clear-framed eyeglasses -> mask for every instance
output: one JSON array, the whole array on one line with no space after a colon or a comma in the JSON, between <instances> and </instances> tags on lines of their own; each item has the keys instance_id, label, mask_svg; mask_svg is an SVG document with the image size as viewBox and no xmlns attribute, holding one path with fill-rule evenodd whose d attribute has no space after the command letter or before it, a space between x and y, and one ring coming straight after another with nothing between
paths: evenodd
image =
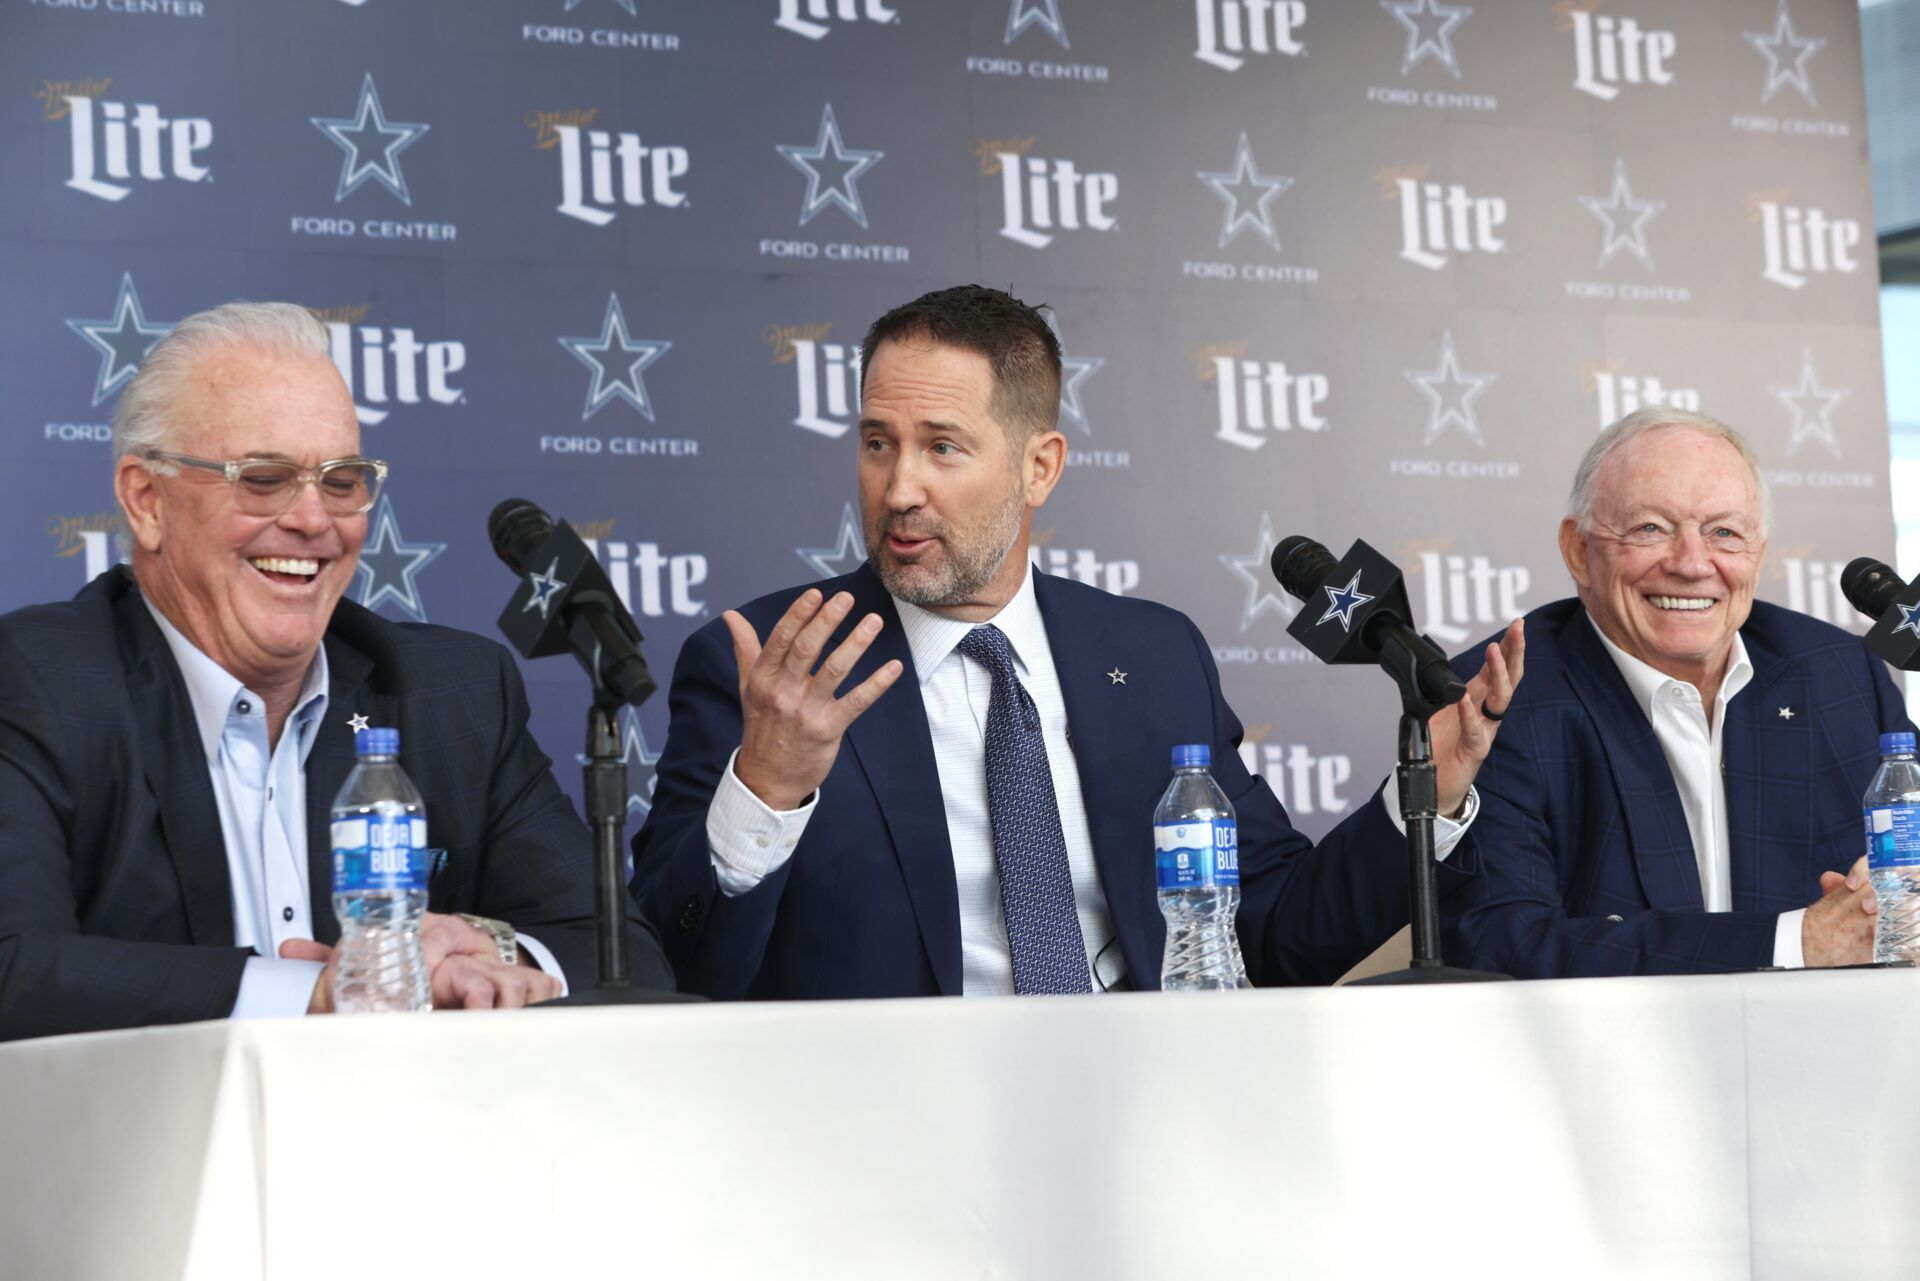
<instances>
[{"instance_id":1,"label":"clear-framed eyeglasses","mask_svg":"<svg viewBox=\"0 0 1920 1281\"><path fill-rule=\"evenodd\" d=\"M250 516L277 517L291 509L305 485L313 483L325 510L333 516L348 516L364 513L374 505L388 473L388 463L359 456L325 461L310 469L289 461L251 458L225 461L207 460L156 448L140 450L141 457L219 473L229 481L238 510Z\"/></svg>"}]
</instances>

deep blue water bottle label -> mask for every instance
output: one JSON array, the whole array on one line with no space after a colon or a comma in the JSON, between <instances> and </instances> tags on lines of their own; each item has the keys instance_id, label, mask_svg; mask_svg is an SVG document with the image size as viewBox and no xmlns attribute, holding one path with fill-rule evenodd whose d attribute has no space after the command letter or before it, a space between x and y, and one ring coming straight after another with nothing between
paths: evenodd
<instances>
[{"instance_id":1,"label":"deep blue water bottle label","mask_svg":"<svg viewBox=\"0 0 1920 1281\"><path fill-rule=\"evenodd\" d=\"M1228 818L1180 823L1156 824L1154 833L1158 887L1162 890L1213 887L1236 887L1240 884L1236 820Z\"/></svg>"},{"instance_id":2,"label":"deep blue water bottle label","mask_svg":"<svg viewBox=\"0 0 1920 1281\"><path fill-rule=\"evenodd\" d=\"M1870 868L1874 870L1889 868L1920 866L1920 805L1902 804L1898 805L1868 807L1865 811L1865 822Z\"/></svg>"},{"instance_id":3,"label":"deep blue water bottle label","mask_svg":"<svg viewBox=\"0 0 1920 1281\"><path fill-rule=\"evenodd\" d=\"M368 891L426 891L429 877L425 819L417 816L368 816L334 819L331 825L335 894Z\"/></svg>"}]
</instances>

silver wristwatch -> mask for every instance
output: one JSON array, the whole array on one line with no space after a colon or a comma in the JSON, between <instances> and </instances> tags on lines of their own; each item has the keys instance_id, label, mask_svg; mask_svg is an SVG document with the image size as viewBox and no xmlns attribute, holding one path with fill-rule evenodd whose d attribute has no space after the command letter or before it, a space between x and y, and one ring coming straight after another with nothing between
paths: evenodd
<instances>
[{"instance_id":1,"label":"silver wristwatch","mask_svg":"<svg viewBox=\"0 0 1920 1281\"><path fill-rule=\"evenodd\" d=\"M500 962L506 965L517 965L519 961L519 950L514 927L505 922L468 913L460 913L461 919L473 927L491 936L495 944Z\"/></svg>"}]
</instances>

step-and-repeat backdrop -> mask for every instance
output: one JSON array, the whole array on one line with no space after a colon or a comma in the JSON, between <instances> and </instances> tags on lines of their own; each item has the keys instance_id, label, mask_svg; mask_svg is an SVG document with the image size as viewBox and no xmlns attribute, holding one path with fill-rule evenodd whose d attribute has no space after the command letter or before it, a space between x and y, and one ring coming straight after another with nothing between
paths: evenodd
<instances>
[{"instance_id":1,"label":"step-and-repeat backdrop","mask_svg":"<svg viewBox=\"0 0 1920 1281\"><path fill-rule=\"evenodd\" d=\"M1856 0L498 0L6 0L0 15L0 360L0 608L68 596L125 551L109 485L109 415L148 346L181 316L231 298L297 300L326 321L371 454L393 463L353 595L380 613L490 633L515 583L486 547L483 518L501 497L531 497L589 536L642 626L663 681L685 636L724 609L784 584L850 569L864 557L853 504L858 338L879 312L930 288L977 280L1051 306L1067 356L1061 408L1070 468L1036 523L1035 558L1045 570L1185 609L1208 636L1248 735L1244 752L1312 833L1364 800L1391 759L1395 700L1377 672L1320 670L1284 633L1295 608L1265 570L1277 539L1304 532L1340 549L1361 536L1405 565L1419 626L1455 649L1570 589L1554 540L1573 463L1601 424L1652 400L1713 412L1751 435L1770 472L1778 510L1762 594L1848 626L1835 575L1850 557L1893 549ZM586 681L567 661L530 664L536 732L576 796ZM644 813L668 719L664 695L626 720L632 814Z\"/></svg>"}]
</instances>

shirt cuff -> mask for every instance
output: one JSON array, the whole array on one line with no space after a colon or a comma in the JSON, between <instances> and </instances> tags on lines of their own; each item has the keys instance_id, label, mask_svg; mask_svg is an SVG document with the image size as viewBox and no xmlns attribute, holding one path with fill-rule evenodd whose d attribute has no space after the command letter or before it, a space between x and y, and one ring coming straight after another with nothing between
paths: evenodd
<instances>
[{"instance_id":1,"label":"shirt cuff","mask_svg":"<svg viewBox=\"0 0 1920 1281\"><path fill-rule=\"evenodd\" d=\"M1796 969L1805 967L1802 932L1805 908L1782 913L1778 918L1773 955L1773 965L1781 968Z\"/></svg>"},{"instance_id":2,"label":"shirt cuff","mask_svg":"<svg viewBox=\"0 0 1920 1281\"><path fill-rule=\"evenodd\" d=\"M238 993L229 1017L239 1019L303 1016L307 1013L319 975L324 968L324 962L253 956L246 960Z\"/></svg>"},{"instance_id":3,"label":"shirt cuff","mask_svg":"<svg viewBox=\"0 0 1920 1281\"><path fill-rule=\"evenodd\" d=\"M545 973L557 979L561 985L560 997L564 997L570 994L570 988L564 972L546 946L534 939L516 931L515 938L518 947L529 953L540 969Z\"/></svg>"},{"instance_id":4,"label":"shirt cuff","mask_svg":"<svg viewBox=\"0 0 1920 1281\"><path fill-rule=\"evenodd\" d=\"M763 879L784 864L796 846L819 799L818 789L801 807L788 811L773 811L737 778L734 768L739 749L734 750L708 809L705 834L716 879L725 895L736 896L752 891Z\"/></svg>"},{"instance_id":5,"label":"shirt cuff","mask_svg":"<svg viewBox=\"0 0 1920 1281\"><path fill-rule=\"evenodd\" d=\"M1436 815L1434 831L1436 861L1444 861L1464 836L1477 815L1479 807L1477 790L1470 786L1460 818L1456 820L1443 815ZM1387 810L1388 817L1397 830L1404 836L1406 832L1405 823L1401 815L1396 774L1390 772L1381 791L1381 799Z\"/></svg>"}]
</instances>

